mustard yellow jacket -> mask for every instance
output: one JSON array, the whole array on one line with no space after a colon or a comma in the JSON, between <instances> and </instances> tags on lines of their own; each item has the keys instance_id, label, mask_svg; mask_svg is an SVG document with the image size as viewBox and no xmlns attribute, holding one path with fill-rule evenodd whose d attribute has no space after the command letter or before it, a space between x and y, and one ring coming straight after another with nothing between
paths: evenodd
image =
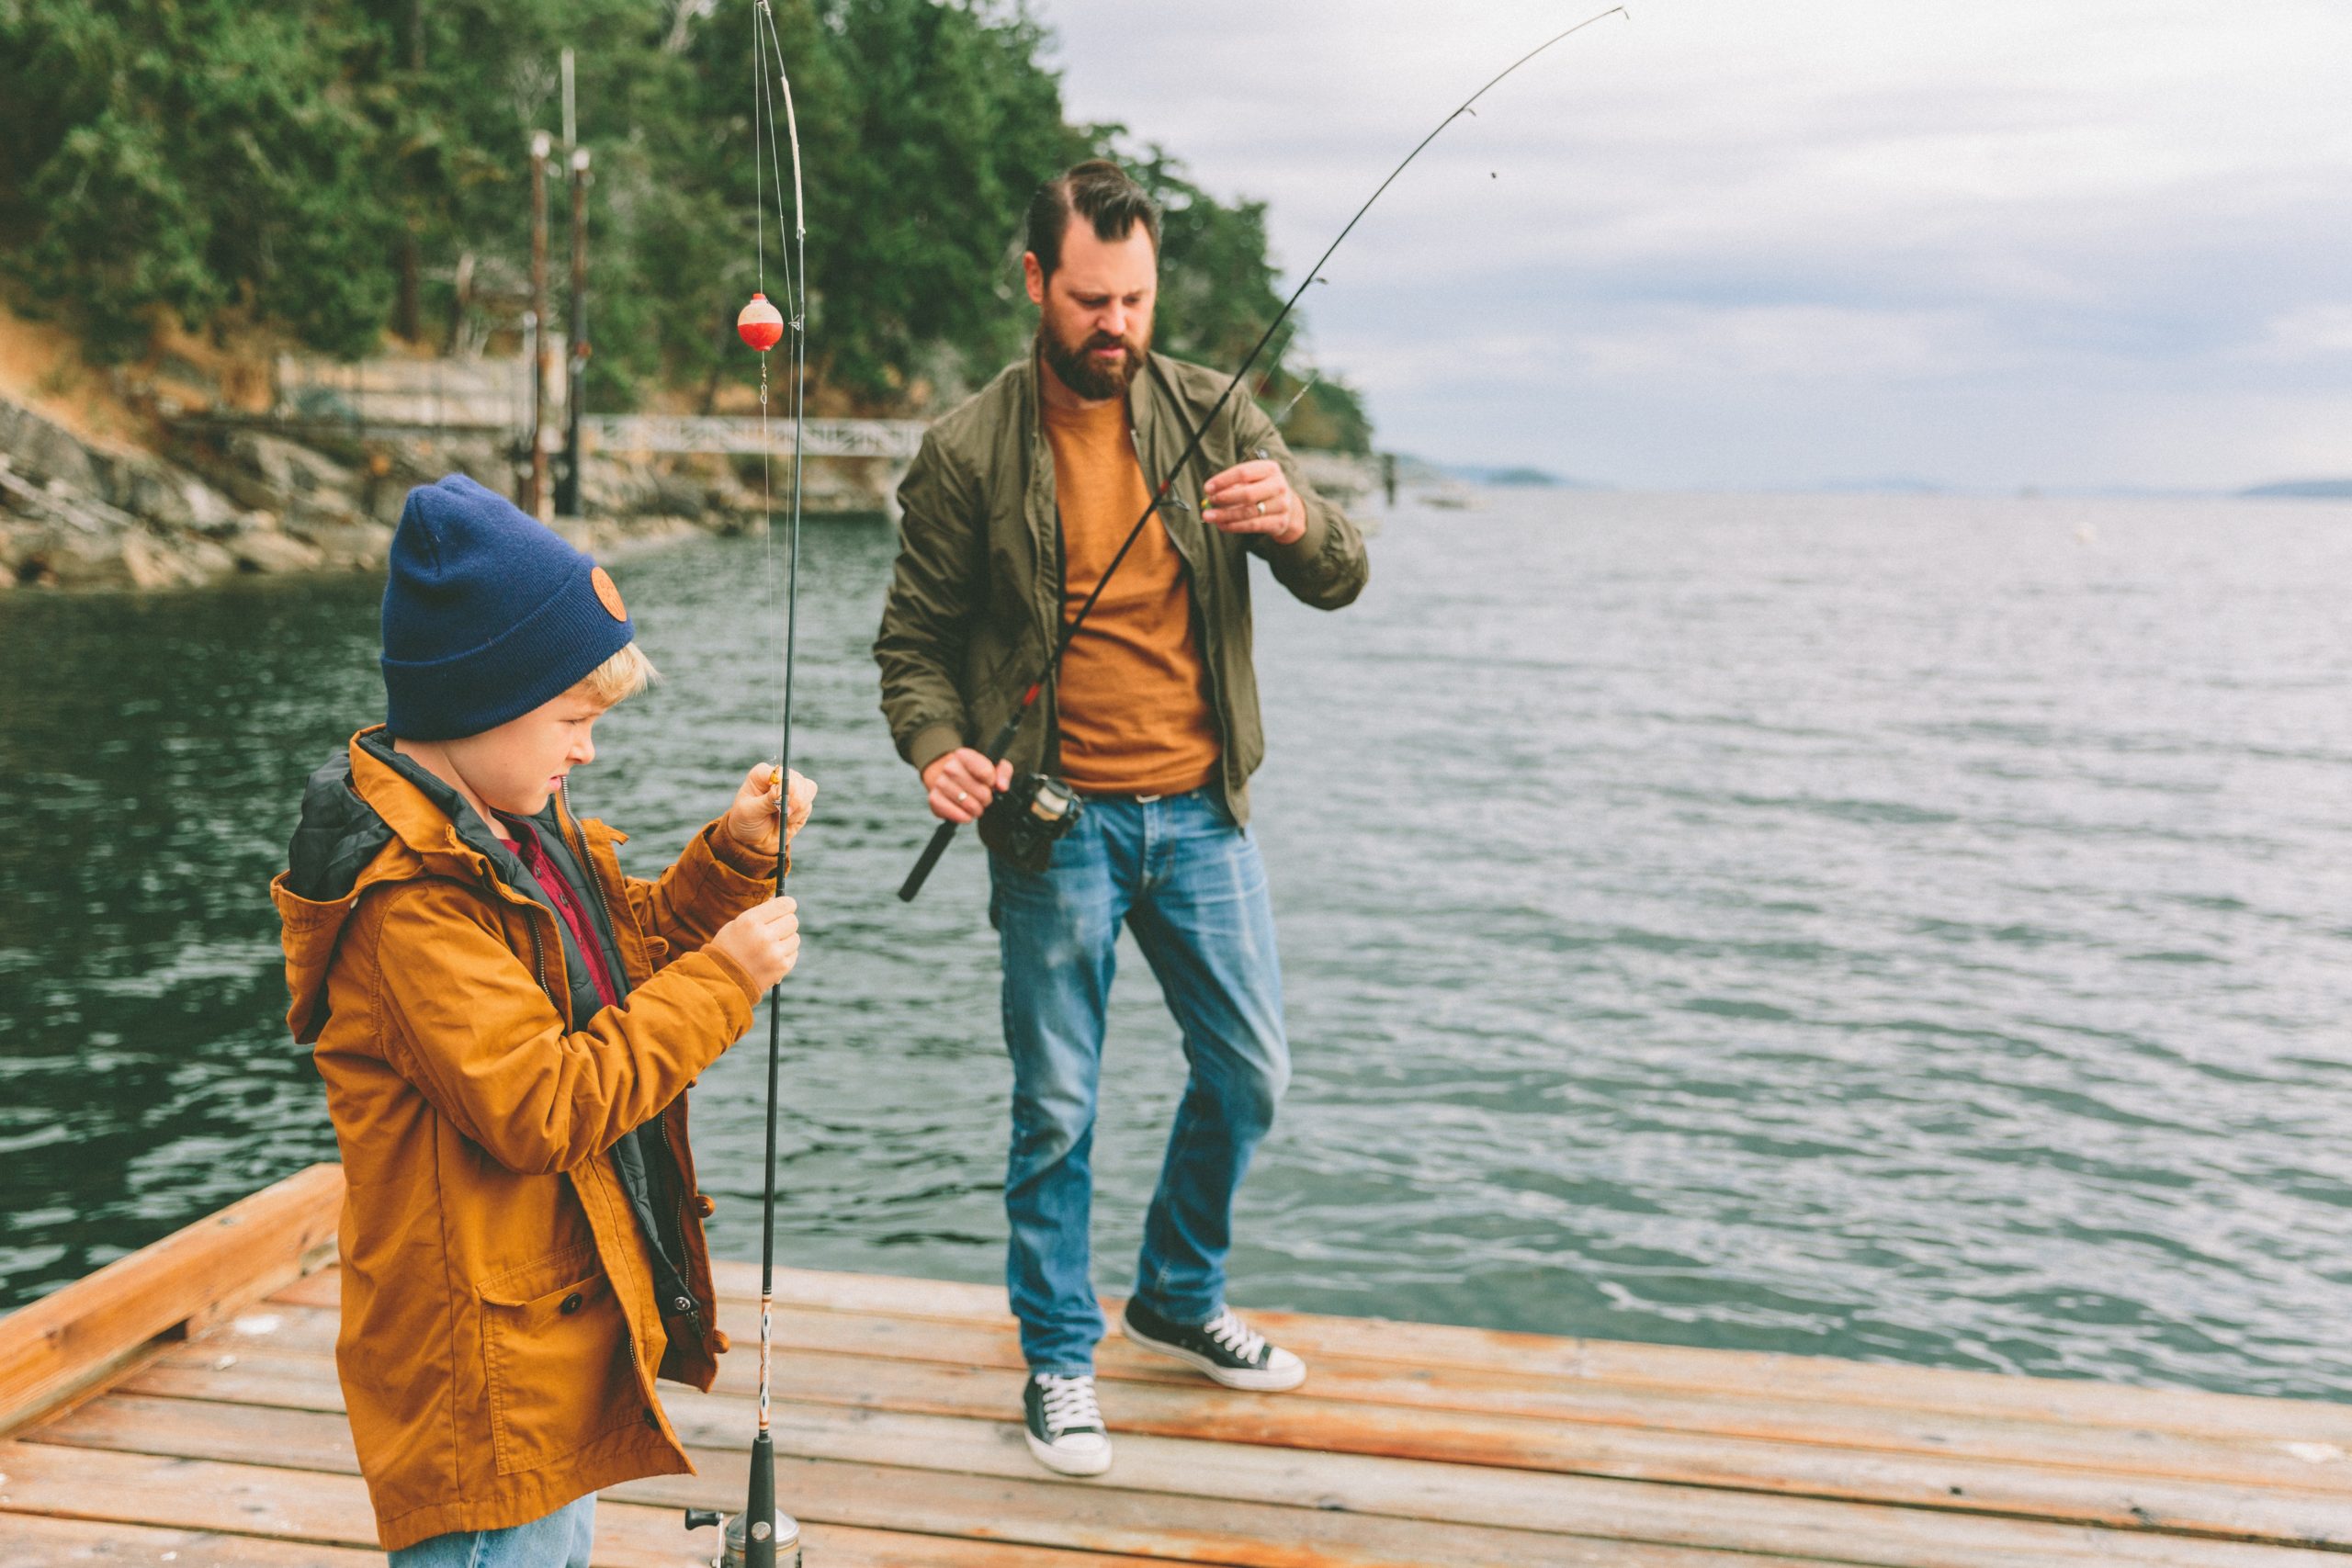
<instances>
[{"instance_id":1,"label":"mustard yellow jacket","mask_svg":"<svg viewBox=\"0 0 2352 1568\"><path fill-rule=\"evenodd\" d=\"M500 878L480 829L447 808L456 798L371 730L354 737L345 758L314 776L289 870L274 880L297 1042L313 1044L348 1180L339 1235L343 1311L336 1359L356 1445L388 1551L449 1531L511 1528L622 1480L694 1469L655 1395L657 1375L708 1389L722 1351L688 1140L684 1089L751 1025L756 991L741 968L704 946L724 923L769 895L775 862L744 852L713 822L658 881L624 877L614 848L624 837L594 820L560 822L609 910L630 989L624 1005L577 1018L555 915ZM648 1238L607 1154L623 1135L657 1117L676 1162L689 1312L660 1310Z\"/></svg>"}]
</instances>

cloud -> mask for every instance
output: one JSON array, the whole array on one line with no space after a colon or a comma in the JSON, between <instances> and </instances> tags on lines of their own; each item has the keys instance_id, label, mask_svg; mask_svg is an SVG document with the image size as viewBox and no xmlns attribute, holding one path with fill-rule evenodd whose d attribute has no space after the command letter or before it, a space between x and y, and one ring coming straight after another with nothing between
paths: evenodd
<instances>
[{"instance_id":1,"label":"cloud","mask_svg":"<svg viewBox=\"0 0 2352 1568\"><path fill-rule=\"evenodd\" d=\"M2271 320L2256 353L2261 357L2297 361L2352 355L2352 303L2321 303L2292 310Z\"/></svg>"},{"instance_id":2,"label":"cloud","mask_svg":"<svg viewBox=\"0 0 2352 1568\"><path fill-rule=\"evenodd\" d=\"M2231 484L2271 476L2284 461L2352 470L2352 425L2333 423L2352 387L2339 260L2352 246L2352 117L2342 113L2342 60L2352 56L2352 8L2334 0L2277 0L2251 12L2160 0L2035 0L1659 1L1573 38L1521 72L1443 134L1351 238L1308 303L1321 358L1368 389L1385 439L1408 449L1491 461L1539 458L1574 428L1581 469L1637 483L1796 483L1828 473L1928 472L1972 483ZM1128 0L1046 0L1075 114L1117 120L1183 154L1212 190L1266 198L1278 256L1303 267L1415 138L1514 53L1580 13L1533 0L1442 8L1375 0L1136 6Z\"/></svg>"}]
</instances>

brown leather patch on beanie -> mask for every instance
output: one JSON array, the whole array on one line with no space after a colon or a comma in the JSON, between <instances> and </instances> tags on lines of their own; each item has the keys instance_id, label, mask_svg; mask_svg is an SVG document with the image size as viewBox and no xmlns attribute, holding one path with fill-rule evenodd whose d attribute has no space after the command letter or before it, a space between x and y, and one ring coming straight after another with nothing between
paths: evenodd
<instances>
[{"instance_id":1,"label":"brown leather patch on beanie","mask_svg":"<svg viewBox=\"0 0 2352 1568\"><path fill-rule=\"evenodd\" d=\"M614 581L602 567L595 567L592 572L592 583L602 604L616 621L625 621L628 617L623 600Z\"/></svg>"}]
</instances>

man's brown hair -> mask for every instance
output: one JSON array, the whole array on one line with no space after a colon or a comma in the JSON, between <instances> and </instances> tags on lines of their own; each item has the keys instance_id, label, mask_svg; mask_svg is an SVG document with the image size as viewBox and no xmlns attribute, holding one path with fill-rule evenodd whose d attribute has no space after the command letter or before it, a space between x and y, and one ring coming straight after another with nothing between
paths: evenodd
<instances>
[{"instance_id":1,"label":"man's brown hair","mask_svg":"<svg viewBox=\"0 0 2352 1568\"><path fill-rule=\"evenodd\" d=\"M1042 274L1049 279L1059 265L1062 240L1074 215L1087 219L1098 239L1108 242L1125 239L1138 222L1144 226L1157 253L1160 239L1160 214L1146 192L1118 164L1100 159L1080 163L1038 187L1027 209L1027 248L1036 256Z\"/></svg>"}]
</instances>

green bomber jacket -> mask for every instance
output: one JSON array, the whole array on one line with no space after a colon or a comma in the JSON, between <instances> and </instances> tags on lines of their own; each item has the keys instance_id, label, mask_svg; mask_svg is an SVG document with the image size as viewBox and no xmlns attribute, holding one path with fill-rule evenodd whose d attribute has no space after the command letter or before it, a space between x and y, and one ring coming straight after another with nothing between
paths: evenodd
<instances>
[{"instance_id":1,"label":"green bomber jacket","mask_svg":"<svg viewBox=\"0 0 2352 1568\"><path fill-rule=\"evenodd\" d=\"M1040 415L1037 360L1028 355L931 426L898 493L902 511L900 547L874 652L881 671L881 705L900 755L918 769L961 745L983 746L993 739L1050 654L1063 616L1062 556L1052 456ZM1339 508L1308 487L1272 423L1249 396L1238 393L1216 416L1196 454L1178 474L1153 525L1164 525L1190 579L1194 641L1203 658L1206 698L1223 742L1218 787L1235 820L1248 821L1248 783L1265 749L1252 654L1250 556L1263 557L1276 581L1301 602L1324 610L1346 606L1363 590L1369 569L1363 535ZM1128 389L1129 415L1148 485L1166 479L1196 423L1215 404L1227 377L1156 353ZM1305 534L1287 547L1224 533L1200 520L1202 485L1261 449L1282 466L1308 513ZM1050 685L1024 722L1008 756L1018 771L1056 770L1058 739Z\"/></svg>"}]
</instances>

